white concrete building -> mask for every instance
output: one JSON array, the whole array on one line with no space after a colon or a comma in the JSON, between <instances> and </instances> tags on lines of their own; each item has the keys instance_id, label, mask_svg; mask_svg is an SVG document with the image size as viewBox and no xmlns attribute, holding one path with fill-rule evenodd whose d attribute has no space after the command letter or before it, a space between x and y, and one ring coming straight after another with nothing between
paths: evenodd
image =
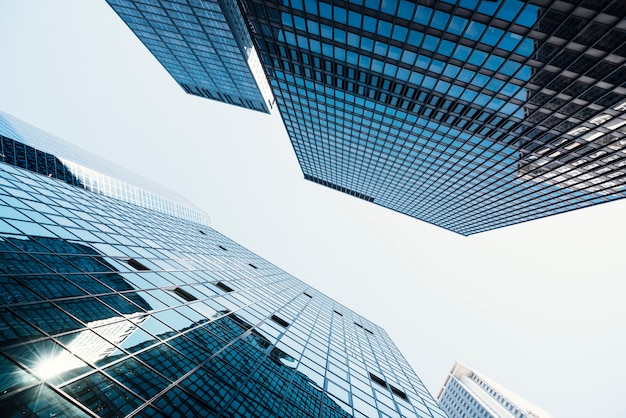
<instances>
[{"instance_id":1,"label":"white concrete building","mask_svg":"<svg viewBox=\"0 0 626 418\"><path fill-rule=\"evenodd\" d=\"M462 363L456 362L446 379L444 384L437 397L438 405L452 418L554 418L549 414L516 394L485 377Z\"/></svg>"}]
</instances>

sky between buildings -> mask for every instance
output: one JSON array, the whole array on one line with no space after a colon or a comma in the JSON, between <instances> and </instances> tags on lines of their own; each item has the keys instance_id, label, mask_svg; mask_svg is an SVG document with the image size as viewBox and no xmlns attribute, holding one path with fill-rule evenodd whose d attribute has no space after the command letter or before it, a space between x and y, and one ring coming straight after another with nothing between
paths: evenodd
<instances>
[{"instance_id":1,"label":"sky between buildings","mask_svg":"<svg viewBox=\"0 0 626 418\"><path fill-rule=\"evenodd\" d=\"M304 180L278 112L271 116L186 95L103 0L0 0L0 109L173 189L209 213L214 228L385 328L435 397L457 358L558 417L626 417L623 373L626 368L626 248L623 237L626 231L626 201L615 202L464 238L464 237Z\"/></svg>"}]
</instances>

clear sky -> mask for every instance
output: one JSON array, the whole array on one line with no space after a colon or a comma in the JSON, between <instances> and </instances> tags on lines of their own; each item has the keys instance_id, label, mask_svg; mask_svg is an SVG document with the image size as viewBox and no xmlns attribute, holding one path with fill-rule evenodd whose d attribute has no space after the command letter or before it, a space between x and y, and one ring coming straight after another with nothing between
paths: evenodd
<instances>
[{"instance_id":1,"label":"clear sky","mask_svg":"<svg viewBox=\"0 0 626 418\"><path fill-rule=\"evenodd\" d=\"M626 362L626 244L626 201L610 203L465 238L433 226L304 180L278 112L270 116L186 95L103 0L0 0L0 109L178 191L210 214L214 228L385 328L435 397L455 360L462 361L558 417L626 417L624 398Z\"/></svg>"}]
</instances>

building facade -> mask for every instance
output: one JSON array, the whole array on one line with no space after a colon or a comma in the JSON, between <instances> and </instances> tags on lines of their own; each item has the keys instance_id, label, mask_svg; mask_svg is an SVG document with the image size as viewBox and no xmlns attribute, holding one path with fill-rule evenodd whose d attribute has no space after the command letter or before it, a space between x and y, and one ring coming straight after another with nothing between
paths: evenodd
<instances>
[{"instance_id":1,"label":"building facade","mask_svg":"<svg viewBox=\"0 0 626 418\"><path fill-rule=\"evenodd\" d=\"M519 396L487 378L461 363L456 362L438 395L438 402L441 408L447 413L450 418L552 418L552 416Z\"/></svg>"},{"instance_id":2,"label":"building facade","mask_svg":"<svg viewBox=\"0 0 626 418\"><path fill-rule=\"evenodd\" d=\"M420 417L442 418L446 416L382 328L333 300L207 226L188 219L102 194L76 183L62 165L53 173L31 168L29 148L25 148L26 164L17 157L0 162L0 402L4 416L16 416L299 417ZM52 156L39 161L57 164Z\"/></svg>"},{"instance_id":3,"label":"building facade","mask_svg":"<svg viewBox=\"0 0 626 418\"><path fill-rule=\"evenodd\" d=\"M451 0L416 2L404 0L238 0L205 1L167 0L156 6L142 0L109 0L114 9L189 93L228 102L201 83L228 87L232 74L249 66L264 93L270 87L306 179L464 235L468 235L618 199L625 197L626 136L626 6L622 0L531 0ZM245 57L256 48L254 65L230 62L226 65L212 65L234 55L211 45L233 37Z\"/></svg>"},{"instance_id":4,"label":"building facade","mask_svg":"<svg viewBox=\"0 0 626 418\"><path fill-rule=\"evenodd\" d=\"M624 197L626 78L626 4L620 0L589 1L449 0L436 1L372 0L328 1L298 0L242 0L243 7L285 125L306 179L459 233L467 235Z\"/></svg>"},{"instance_id":5,"label":"building facade","mask_svg":"<svg viewBox=\"0 0 626 418\"><path fill-rule=\"evenodd\" d=\"M192 203L174 191L97 156L6 113L0 111L0 161L44 175L58 179L75 186L131 203L205 225L210 225L209 216Z\"/></svg>"},{"instance_id":6,"label":"building facade","mask_svg":"<svg viewBox=\"0 0 626 418\"><path fill-rule=\"evenodd\" d=\"M204 0L200 1L176 0L165 0L158 2L146 0L107 0L107 2L177 82L187 93L262 112L270 113L274 105L272 94L243 19L235 0Z\"/></svg>"}]
</instances>

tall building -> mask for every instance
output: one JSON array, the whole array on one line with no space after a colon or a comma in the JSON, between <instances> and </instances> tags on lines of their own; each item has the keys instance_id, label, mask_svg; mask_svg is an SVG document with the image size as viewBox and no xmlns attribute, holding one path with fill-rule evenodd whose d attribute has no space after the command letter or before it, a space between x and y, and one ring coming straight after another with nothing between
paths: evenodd
<instances>
[{"instance_id":1,"label":"tall building","mask_svg":"<svg viewBox=\"0 0 626 418\"><path fill-rule=\"evenodd\" d=\"M0 161L41 174L59 179L73 185L98 193L206 225L209 225L209 218L203 211L171 189L139 176L130 171L79 148L70 143L22 121L0 110Z\"/></svg>"},{"instance_id":2,"label":"tall building","mask_svg":"<svg viewBox=\"0 0 626 418\"><path fill-rule=\"evenodd\" d=\"M0 403L4 416L152 416L175 417L203 416L220 417L422 417L441 418L445 415L383 329L203 224L85 187L58 157L5 137L4 161L0 163ZM7 148L13 150L13 158L7 158Z\"/></svg>"},{"instance_id":3,"label":"tall building","mask_svg":"<svg viewBox=\"0 0 626 418\"><path fill-rule=\"evenodd\" d=\"M456 362L438 395L439 406L447 413L450 418L552 418L551 415L517 395L473 370L462 363Z\"/></svg>"},{"instance_id":4,"label":"tall building","mask_svg":"<svg viewBox=\"0 0 626 418\"><path fill-rule=\"evenodd\" d=\"M402 0L358 0L344 1L280 0L233 0L193 2L185 0L162 1L158 7L139 0L109 0L110 4L188 92L228 102L201 84L219 78L218 86L228 86L232 73L246 67L242 62L214 65L224 57L233 58L212 44L234 37L246 57L254 42L305 178L306 179L464 235L468 235L625 197L626 95L626 6L622 0L589 1L449 0L417 2ZM255 81L266 87L262 72L254 70Z\"/></svg>"},{"instance_id":5,"label":"tall building","mask_svg":"<svg viewBox=\"0 0 626 418\"><path fill-rule=\"evenodd\" d=\"M626 120L626 4L621 0L588 1L450 0L433 1L377 0L326 1L294 0L242 0L244 11L283 120L306 179L465 235L467 235L625 197Z\"/></svg>"},{"instance_id":6,"label":"tall building","mask_svg":"<svg viewBox=\"0 0 626 418\"><path fill-rule=\"evenodd\" d=\"M106 0L109 4L170 74L187 93L262 112L270 113L274 105L274 100L245 23L235 0L202 0L198 1L164 0L157 2L146 0Z\"/></svg>"}]
</instances>

